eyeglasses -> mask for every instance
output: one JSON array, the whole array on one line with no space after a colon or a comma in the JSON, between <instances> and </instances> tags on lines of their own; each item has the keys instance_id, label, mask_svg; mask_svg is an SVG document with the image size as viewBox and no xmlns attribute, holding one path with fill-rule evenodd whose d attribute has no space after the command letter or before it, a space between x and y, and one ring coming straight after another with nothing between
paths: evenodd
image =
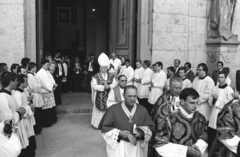
<instances>
[{"instance_id":1,"label":"eyeglasses","mask_svg":"<svg viewBox=\"0 0 240 157\"><path fill-rule=\"evenodd\" d=\"M119 80L122 82L127 82L127 80Z\"/></svg>"},{"instance_id":2,"label":"eyeglasses","mask_svg":"<svg viewBox=\"0 0 240 157\"><path fill-rule=\"evenodd\" d=\"M197 71L203 71L203 69L197 69Z\"/></svg>"}]
</instances>

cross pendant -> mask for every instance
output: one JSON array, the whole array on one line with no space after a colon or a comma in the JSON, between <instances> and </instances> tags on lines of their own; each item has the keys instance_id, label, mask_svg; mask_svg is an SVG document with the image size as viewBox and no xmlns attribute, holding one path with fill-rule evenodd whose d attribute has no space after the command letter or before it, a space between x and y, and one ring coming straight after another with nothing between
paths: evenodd
<instances>
[{"instance_id":1,"label":"cross pendant","mask_svg":"<svg viewBox=\"0 0 240 157\"><path fill-rule=\"evenodd\" d=\"M130 119L129 122L132 123L132 119Z\"/></svg>"}]
</instances>

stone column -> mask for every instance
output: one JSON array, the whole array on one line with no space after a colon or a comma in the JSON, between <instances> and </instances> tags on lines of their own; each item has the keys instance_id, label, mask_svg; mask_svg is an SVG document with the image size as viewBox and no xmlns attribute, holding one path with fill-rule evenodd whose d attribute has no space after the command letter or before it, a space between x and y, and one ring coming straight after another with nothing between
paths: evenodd
<instances>
[{"instance_id":1,"label":"stone column","mask_svg":"<svg viewBox=\"0 0 240 157\"><path fill-rule=\"evenodd\" d=\"M213 74L211 73L216 69L216 65L218 61L222 61L224 63L224 67L228 67L230 68L230 72L229 76L231 80L231 85L234 89L235 87L235 81L237 67L236 67L238 60L236 59L237 49L240 42L236 40L226 41L225 41L221 39L210 39L206 41L207 48L207 52L208 58L207 63L209 70L209 74Z\"/></svg>"}]
</instances>

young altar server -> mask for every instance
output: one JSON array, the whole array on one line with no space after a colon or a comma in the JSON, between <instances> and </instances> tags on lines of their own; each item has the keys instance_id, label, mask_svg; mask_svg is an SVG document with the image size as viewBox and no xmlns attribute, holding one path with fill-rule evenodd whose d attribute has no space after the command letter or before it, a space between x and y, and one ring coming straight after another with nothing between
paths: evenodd
<instances>
[{"instance_id":1,"label":"young altar server","mask_svg":"<svg viewBox=\"0 0 240 157\"><path fill-rule=\"evenodd\" d=\"M216 137L217 117L219 112L221 111L225 104L226 104L230 101L233 100L232 94L235 92L233 90L226 82L227 75L223 70L218 72L218 79L219 85L214 87L212 96L214 100L216 100L214 104L210 115L209 122L208 134L209 140L209 145L212 145L212 143L215 137Z\"/></svg>"},{"instance_id":2,"label":"young altar server","mask_svg":"<svg viewBox=\"0 0 240 157\"><path fill-rule=\"evenodd\" d=\"M120 102L124 101L123 93L125 86L126 88L127 81L127 77L125 75L121 75L119 76L118 77L118 85L117 85L112 89L111 90L108 95L107 104L107 108L111 107L111 106Z\"/></svg>"},{"instance_id":3,"label":"young altar server","mask_svg":"<svg viewBox=\"0 0 240 157\"><path fill-rule=\"evenodd\" d=\"M36 124L33 111L31 110L34 110L33 104L29 103L27 95L28 95L27 91L25 89L28 85L28 81L27 76L21 74L17 76L18 84L17 89L13 92L13 96L15 99L17 103L16 109L17 108L23 107L26 109L26 113L23 115L23 119L18 123L19 128L18 129L18 133L22 147L21 153L19 157L24 157L26 156L33 157L35 156L36 142L35 138L34 125Z\"/></svg>"},{"instance_id":4,"label":"young altar server","mask_svg":"<svg viewBox=\"0 0 240 157\"><path fill-rule=\"evenodd\" d=\"M41 84L39 79L37 78L36 73L37 70L36 63L30 62L28 65L28 88L32 90L33 91L32 96L33 94L33 105L35 106L35 110L34 115L36 121L36 125L34 127L35 134L40 134L42 129L42 107L44 104L41 92Z\"/></svg>"},{"instance_id":5,"label":"young altar server","mask_svg":"<svg viewBox=\"0 0 240 157\"><path fill-rule=\"evenodd\" d=\"M163 66L162 62L156 62L155 65L156 71L152 76L151 83L151 87L150 85L151 90L148 98L148 102L152 105L149 105L147 109L150 115L152 110L152 109L155 104L157 100L163 93L163 89L167 81L167 77L166 73L162 70Z\"/></svg>"},{"instance_id":6,"label":"young altar server","mask_svg":"<svg viewBox=\"0 0 240 157\"><path fill-rule=\"evenodd\" d=\"M136 86L139 92L140 83L140 81L143 77L144 69L142 66L142 61L141 60L137 60L136 63L136 67L138 68L135 69L133 81L134 81L134 86Z\"/></svg>"},{"instance_id":7,"label":"young altar server","mask_svg":"<svg viewBox=\"0 0 240 157\"><path fill-rule=\"evenodd\" d=\"M193 82L193 86L192 86L199 94L200 95L199 102L197 110L202 114L204 115L207 121L209 121L209 117L211 112L211 108L212 102L211 103L212 93L213 87L215 86L214 81L208 75L207 77L208 69L208 68L206 64L204 63L202 63L198 65L197 70L198 76L196 76Z\"/></svg>"},{"instance_id":8,"label":"young altar server","mask_svg":"<svg viewBox=\"0 0 240 157\"><path fill-rule=\"evenodd\" d=\"M144 106L147 109L148 108L150 104L148 103L148 99L150 91L149 92L149 87L151 84L151 83L153 72L149 67L150 67L150 62L149 60L145 60L143 63L143 68L145 69L143 73L143 77L140 81L139 91L138 92L139 104Z\"/></svg>"},{"instance_id":9,"label":"young altar server","mask_svg":"<svg viewBox=\"0 0 240 157\"><path fill-rule=\"evenodd\" d=\"M183 81L182 85L182 89L189 88L193 87L192 86L192 85L191 81L187 78L186 77L185 68L184 67L180 67L178 70L179 76Z\"/></svg>"},{"instance_id":10,"label":"young altar server","mask_svg":"<svg viewBox=\"0 0 240 157\"><path fill-rule=\"evenodd\" d=\"M199 99L199 95L197 91L192 88L185 88L180 95L181 107L176 111L171 114L164 119L159 126L155 140L155 144L154 146L159 155L163 157L189 157L187 156L201 157L205 151L208 145L207 142L207 122L204 116L200 113L197 110L198 103Z\"/></svg>"},{"instance_id":11,"label":"young altar server","mask_svg":"<svg viewBox=\"0 0 240 157\"><path fill-rule=\"evenodd\" d=\"M110 107L107 111L99 126L100 128L107 146L107 157L147 157L148 142L151 137L154 125L147 111L142 105L136 104L137 94L137 88L132 85L128 85L124 90L124 95L125 100L124 101Z\"/></svg>"},{"instance_id":12,"label":"young altar server","mask_svg":"<svg viewBox=\"0 0 240 157\"><path fill-rule=\"evenodd\" d=\"M100 64L100 69L99 73L95 74L92 78L91 85L92 91L92 95L93 111L92 116L91 123L94 128L98 128L100 122L104 114L107 109L107 103L108 95L111 89L113 89L117 84L114 75L110 75L108 72L109 66L109 60L108 56L104 53L103 53L99 56L98 60L99 66Z\"/></svg>"},{"instance_id":13,"label":"young altar server","mask_svg":"<svg viewBox=\"0 0 240 157\"><path fill-rule=\"evenodd\" d=\"M130 60L128 59L126 59L125 64L126 67L122 72L123 75L126 75L128 80L127 81L127 85L133 85L134 70L130 65Z\"/></svg>"}]
</instances>

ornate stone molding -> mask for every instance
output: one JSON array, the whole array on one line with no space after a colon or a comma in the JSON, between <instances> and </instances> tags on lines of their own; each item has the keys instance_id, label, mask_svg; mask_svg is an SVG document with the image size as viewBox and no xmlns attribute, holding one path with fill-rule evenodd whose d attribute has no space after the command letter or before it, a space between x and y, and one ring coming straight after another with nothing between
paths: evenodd
<instances>
[{"instance_id":1,"label":"ornate stone molding","mask_svg":"<svg viewBox=\"0 0 240 157\"><path fill-rule=\"evenodd\" d=\"M210 51L211 52L207 52L209 60L209 61L213 63L217 61L215 60L217 60L218 56L216 52Z\"/></svg>"},{"instance_id":2,"label":"ornate stone molding","mask_svg":"<svg viewBox=\"0 0 240 157\"><path fill-rule=\"evenodd\" d=\"M221 55L224 61L224 62L229 63L231 63L234 59L236 55L236 53L222 53L219 55Z\"/></svg>"}]
</instances>

